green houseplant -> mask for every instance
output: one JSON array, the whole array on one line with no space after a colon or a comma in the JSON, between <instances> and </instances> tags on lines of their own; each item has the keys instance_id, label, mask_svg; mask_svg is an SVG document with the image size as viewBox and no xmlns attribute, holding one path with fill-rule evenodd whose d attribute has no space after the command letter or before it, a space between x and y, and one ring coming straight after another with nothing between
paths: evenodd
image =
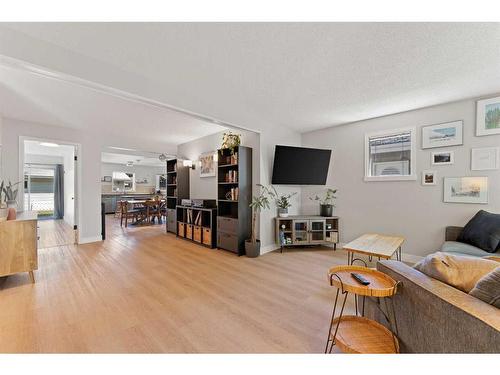
<instances>
[{"instance_id":1,"label":"green houseplant","mask_svg":"<svg viewBox=\"0 0 500 375\"><path fill-rule=\"evenodd\" d=\"M270 197L274 200L278 210L278 217L288 217L288 208L292 207L291 200L292 197L298 193L296 192L285 194L279 194L275 187L271 185L271 187L266 189Z\"/></svg>"},{"instance_id":2,"label":"green houseplant","mask_svg":"<svg viewBox=\"0 0 500 375\"><path fill-rule=\"evenodd\" d=\"M320 215L322 216L329 217L333 216L333 209L335 206L334 202L337 197L334 195L337 193L337 189L328 188L325 193L325 195L321 197L317 195L308 198L313 201L318 201L320 205Z\"/></svg>"},{"instance_id":3,"label":"green houseplant","mask_svg":"<svg viewBox=\"0 0 500 375\"><path fill-rule=\"evenodd\" d=\"M260 256L260 240L256 239L256 234L257 216L262 210L270 208L268 193L268 189L261 185L259 185L260 189L259 195L253 197L251 202L249 206L252 210L252 221L251 238L245 241L245 248L246 256L253 258Z\"/></svg>"},{"instance_id":4,"label":"green houseplant","mask_svg":"<svg viewBox=\"0 0 500 375\"><path fill-rule=\"evenodd\" d=\"M227 132L223 133L223 138L221 148L224 149L229 149L231 154L234 154L235 149L241 144L241 134L235 134L229 131L230 132Z\"/></svg>"},{"instance_id":5,"label":"green houseplant","mask_svg":"<svg viewBox=\"0 0 500 375\"><path fill-rule=\"evenodd\" d=\"M12 184L10 180L8 185L7 185L3 182L2 181L2 186L3 193L5 194L5 201L7 205L7 207L17 208L17 201L18 189L16 186L20 184L22 182L18 182L14 184Z\"/></svg>"}]
</instances>

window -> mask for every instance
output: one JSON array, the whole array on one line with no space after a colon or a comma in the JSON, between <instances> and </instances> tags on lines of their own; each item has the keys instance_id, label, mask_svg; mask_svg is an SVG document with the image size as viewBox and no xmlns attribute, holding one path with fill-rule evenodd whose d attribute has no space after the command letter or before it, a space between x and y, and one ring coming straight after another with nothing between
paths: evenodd
<instances>
[{"instance_id":1,"label":"window","mask_svg":"<svg viewBox=\"0 0 500 375\"><path fill-rule=\"evenodd\" d=\"M365 139L365 181L383 181L406 180L416 180L415 165L415 128L409 128L390 131L366 134Z\"/></svg>"}]
</instances>

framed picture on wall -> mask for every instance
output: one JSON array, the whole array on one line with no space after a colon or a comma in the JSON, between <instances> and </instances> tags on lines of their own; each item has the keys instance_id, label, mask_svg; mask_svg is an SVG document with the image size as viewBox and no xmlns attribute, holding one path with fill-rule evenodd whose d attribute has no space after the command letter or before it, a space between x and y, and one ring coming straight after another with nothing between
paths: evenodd
<instances>
[{"instance_id":1,"label":"framed picture on wall","mask_svg":"<svg viewBox=\"0 0 500 375\"><path fill-rule=\"evenodd\" d=\"M482 136L489 135L500 134L500 97L494 97L496 98L491 98L477 101L476 118L476 136Z\"/></svg>"},{"instance_id":2,"label":"framed picture on wall","mask_svg":"<svg viewBox=\"0 0 500 375\"><path fill-rule=\"evenodd\" d=\"M454 152L452 151L441 151L439 152L432 152L431 155L431 164L434 165L450 165L454 163Z\"/></svg>"},{"instance_id":3,"label":"framed picture on wall","mask_svg":"<svg viewBox=\"0 0 500 375\"><path fill-rule=\"evenodd\" d=\"M495 170L499 168L499 147L487 147L485 148L472 148L471 153L471 170Z\"/></svg>"},{"instance_id":4,"label":"framed picture on wall","mask_svg":"<svg viewBox=\"0 0 500 375\"><path fill-rule=\"evenodd\" d=\"M422 171L422 185L427 186L437 185L436 184L436 171L430 170L426 170Z\"/></svg>"},{"instance_id":5,"label":"framed picture on wall","mask_svg":"<svg viewBox=\"0 0 500 375\"><path fill-rule=\"evenodd\" d=\"M208 152L210 153L205 153L200 155L199 159L200 163L200 177L215 177L216 173L216 171L215 152Z\"/></svg>"},{"instance_id":6,"label":"framed picture on wall","mask_svg":"<svg viewBox=\"0 0 500 375\"><path fill-rule=\"evenodd\" d=\"M456 121L426 126L422 127L422 149L462 145L463 143L463 120Z\"/></svg>"},{"instance_id":7,"label":"framed picture on wall","mask_svg":"<svg viewBox=\"0 0 500 375\"><path fill-rule=\"evenodd\" d=\"M444 178L444 202L453 203L463 203L488 204L488 177L452 177L450 178Z\"/></svg>"}]
</instances>

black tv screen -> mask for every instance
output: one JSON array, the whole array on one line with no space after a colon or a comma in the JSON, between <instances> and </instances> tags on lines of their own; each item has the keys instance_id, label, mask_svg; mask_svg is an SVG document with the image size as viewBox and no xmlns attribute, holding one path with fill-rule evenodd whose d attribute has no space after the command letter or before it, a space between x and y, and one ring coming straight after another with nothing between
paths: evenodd
<instances>
[{"instance_id":1,"label":"black tv screen","mask_svg":"<svg viewBox=\"0 0 500 375\"><path fill-rule=\"evenodd\" d=\"M331 150L285 146L277 145L275 151L272 180L272 184L307 185L325 185L327 178L331 154Z\"/></svg>"}]
</instances>

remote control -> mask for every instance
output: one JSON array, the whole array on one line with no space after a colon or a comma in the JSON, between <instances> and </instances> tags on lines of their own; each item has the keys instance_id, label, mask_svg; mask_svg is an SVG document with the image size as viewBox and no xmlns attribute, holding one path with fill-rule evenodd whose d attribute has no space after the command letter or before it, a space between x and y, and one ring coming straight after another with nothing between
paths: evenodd
<instances>
[{"instance_id":1,"label":"remote control","mask_svg":"<svg viewBox=\"0 0 500 375\"><path fill-rule=\"evenodd\" d=\"M370 284L370 282L361 275L356 273L351 273L351 276L357 281L361 284L366 286Z\"/></svg>"}]
</instances>

